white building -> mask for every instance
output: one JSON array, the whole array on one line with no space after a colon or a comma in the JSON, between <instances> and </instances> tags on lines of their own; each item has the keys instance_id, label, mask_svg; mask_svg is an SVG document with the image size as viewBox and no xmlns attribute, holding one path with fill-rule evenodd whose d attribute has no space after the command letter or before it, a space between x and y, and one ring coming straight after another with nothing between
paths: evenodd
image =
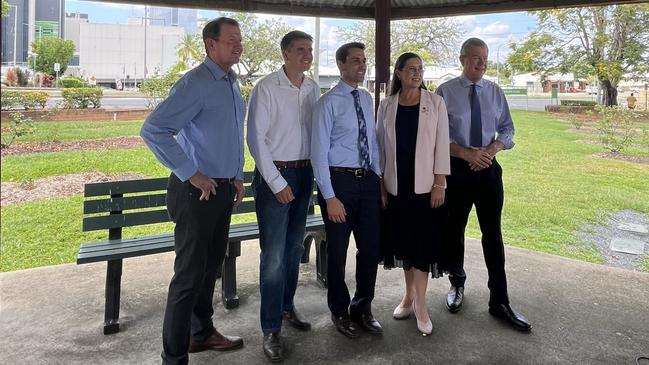
<instances>
[{"instance_id":1,"label":"white building","mask_svg":"<svg viewBox=\"0 0 649 365\"><path fill-rule=\"evenodd\" d=\"M75 55L75 62L68 69L67 74L75 74L85 78L90 78L94 76L98 83L102 84L113 83L117 79L125 79L127 83L141 79L145 76L145 71L149 77L157 70L166 71L177 62L176 48L184 36L184 28L175 26L161 26L138 24L105 24L91 23L86 19L78 17L73 14L66 18L66 31L65 38L74 42L76 50Z\"/></svg>"}]
</instances>

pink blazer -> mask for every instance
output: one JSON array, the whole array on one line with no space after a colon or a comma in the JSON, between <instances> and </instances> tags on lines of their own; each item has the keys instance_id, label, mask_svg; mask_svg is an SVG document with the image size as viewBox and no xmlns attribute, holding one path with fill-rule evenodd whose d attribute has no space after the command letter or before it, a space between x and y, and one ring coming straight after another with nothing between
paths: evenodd
<instances>
[{"instance_id":1,"label":"pink blazer","mask_svg":"<svg viewBox=\"0 0 649 365\"><path fill-rule=\"evenodd\" d=\"M417 134L415 158L415 193L420 194L429 193L432 189L435 174L450 175L450 152L448 118L446 107L443 98L431 92L422 89L420 98L419 119ZM381 154L381 169L386 190L393 195L397 194L396 136L395 123L398 104L398 93L382 100L379 107L377 121L377 131Z\"/></svg>"}]
</instances>

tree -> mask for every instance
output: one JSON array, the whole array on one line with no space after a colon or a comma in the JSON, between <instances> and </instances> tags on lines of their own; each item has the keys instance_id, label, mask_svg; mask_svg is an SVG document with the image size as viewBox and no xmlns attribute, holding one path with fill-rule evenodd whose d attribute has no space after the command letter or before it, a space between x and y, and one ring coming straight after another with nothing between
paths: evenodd
<instances>
[{"instance_id":1,"label":"tree","mask_svg":"<svg viewBox=\"0 0 649 365\"><path fill-rule=\"evenodd\" d=\"M75 47L73 42L69 40L63 40L55 37L47 36L36 40L32 44L33 52L37 54L35 61L36 71L44 72L51 75L55 74L54 66L55 62L60 64L60 69L59 73L62 74L66 71L68 64L75 51ZM34 64L34 56L30 56L28 60L29 64Z\"/></svg>"},{"instance_id":2,"label":"tree","mask_svg":"<svg viewBox=\"0 0 649 365\"><path fill-rule=\"evenodd\" d=\"M290 27L278 20L268 20L261 22L255 15L248 13L233 13L228 15L239 22L242 35L242 41L244 49L240 60L240 64L246 72L246 75L242 75L243 84L249 82L263 71L273 71L283 63L283 58L280 51L280 46L279 42L284 35L292 30Z\"/></svg>"},{"instance_id":3,"label":"tree","mask_svg":"<svg viewBox=\"0 0 649 365\"><path fill-rule=\"evenodd\" d=\"M179 44L177 45L176 52L180 62L181 62L188 67L191 67L196 64L202 62L205 56L204 43L203 45L202 36L195 34L185 34L185 35Z\"/></svg>"},{"instance_id":4,"label":"tree","mask_svg":"<svg viewBox=\"0 0 649 365\"><path fill-rule=\"evenodd\" d=\"M10 4L5 0L2 0L2 4L1 15L2 17L6 17L9 13L10 8Z\"/></svg>"},{"instance_id":5,"label":"tree","mask_svg":"<svg viewBox=\"0 0 649 365\"><path fill-rule=\"evenodd\" d=\"M456 59L460 40L463 33L457 21L449 18L432 18L428 19L422 19L395 21L391 23L391 64L395 62L399 55L405 52L414 52L421 56L425 64L437 64L449 62ZM344 41L360 41L366 45L365 53L368 57L368 64L374 65L375 45L375 21L360 21L351 27L340 29L339 33Z\"/></svg>"},{"instance_id":6,"label":"tree","mask_svg":"<svg viewBox=\"0 0 649 365\"><path fill-rule=\"evenodd\" d=\"M621 78L626 75L635 76L645 74L649 71L649 4L638 5L616 5L604 7L590 7L556 10L547 10L531 13L537 16L539 24L539 30L530 34L521 44L511 44L512 52L507 60L516 71L540 71L544 73L559 72L573 72L580 76L592 75L596 76L602 90L602 103L606 105L617 105L617 86Z\"/></svg>"}]
</instances>

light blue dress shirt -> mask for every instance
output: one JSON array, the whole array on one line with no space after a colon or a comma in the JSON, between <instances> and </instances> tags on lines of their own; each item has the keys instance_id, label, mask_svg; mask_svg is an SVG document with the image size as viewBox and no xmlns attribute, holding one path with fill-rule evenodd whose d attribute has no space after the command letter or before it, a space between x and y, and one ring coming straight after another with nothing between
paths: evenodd
<instances>
[{"instance_id":1,"label":"light blue dress shirt","mask_svg":"<svg viewBox=\"0 0 649 365\"><path fill-rule=\"evenodd\" d=\"M329 166L338 167L361 168L358 144L358 119L354 103L354 98L351 93L354 88L341 80L336 85L319 99L315 106L312 122L311 161L316 181L324 198L328 199L335 196L330 177ZM370 167L380 177L379 145L377 140L372 97L366 89L358 89L367 129L368 142L370 149Z\"/></svg>"},{"instance_id":2,"label":"light blue dress shirt","mask_svg":"<svg viewBox=\"0 0 649 365\"><path fill-rule=\"evenodd\" d=\"M245 108L235 72L226 73L207 56L203 63L190 71L174 84L167 99L160 103L153 112L149 114L140 131L141 136L160 162L171 170L182 181L186 181L198 171L212 178L232 178L243 179L244 151L243 135Z\"/></svg>"},{"instance_id":3,"label":"light blue dress shirt","mask_svg":"<svg viewBox=\"0 0 649 365\"><path fill-rule=\"evenodd\" d=\"M476 83L476 92L480 103L482 127L482 145L486 146L496 140L502 142L507 150L514 146L514 136L515 130L506 98L501 88L493 82L482 79ZM462 75L444 83L437 88L436 93L443 97L448 111L450 143L455 143L466 148L470 148L471 108L470 98L472 81Z\"/></svg>"}]
</instances>

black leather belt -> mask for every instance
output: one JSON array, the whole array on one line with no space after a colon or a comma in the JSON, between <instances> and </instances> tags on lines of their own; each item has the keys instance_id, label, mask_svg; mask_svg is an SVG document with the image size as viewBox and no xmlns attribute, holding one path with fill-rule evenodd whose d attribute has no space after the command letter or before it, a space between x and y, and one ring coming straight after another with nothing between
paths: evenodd
<instances>
[{"instance_id":1,"label":"black leather belt","mask_svg":"<svg viewBox=\"0 0 649 365\"><path fill-rule=\"evenodd\" d=\"M369 174L370 170L362 168L358 168L338 167L330 167L330 171L342 173L353 174L355 177L360 178L364 177L368 174Z\"/></svg>"},{"instance_id":2,"label":"black leather belt","mask_svg":"<svg viewBox=\"0 0 649 365\"><path fill-rule=\"evenodd\" d=\"M308 160L296 160L292 161L273 161L276 167L281 168L279 169L298 168L302 168L310 166L310 161Z\"/></svg>"},{"instance_id":3,"label":"black leather belt","mask_svg":"<svg viewBox=\"0 0 649 365\"><path fill-rule=\"evenodd\" d=\"M231 177L233 178L213 178L211 179L217 183L217 184L226 183L230 184L234 182L235 181L235 177Z\"/></svg>"}]
</instances>

